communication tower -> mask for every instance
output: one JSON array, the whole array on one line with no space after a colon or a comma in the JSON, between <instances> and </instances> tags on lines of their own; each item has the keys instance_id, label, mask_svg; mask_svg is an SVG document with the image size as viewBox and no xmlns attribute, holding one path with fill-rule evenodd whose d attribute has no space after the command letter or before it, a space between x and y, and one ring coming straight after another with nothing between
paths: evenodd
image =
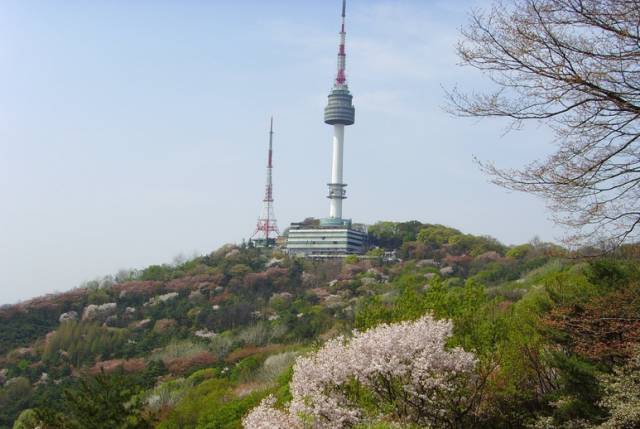
<instances>
[{"instance_id":1,"label":"communication tower","mask_svg":"<svg viewBox=\"0 0 640 429\"><path fill-rule=\"evenodd\" d=\"M273 206L273 196L272 173L273 166L272 161L273 135L273 116L270 121L268 159L266 173L266 180L265 193L263 201L263 208L261 217L258 219L256 228L250 240L258 246L266 247L270 247L274 245L277 237L279 236L279 232Z\"/></svg>"}]
</instances>

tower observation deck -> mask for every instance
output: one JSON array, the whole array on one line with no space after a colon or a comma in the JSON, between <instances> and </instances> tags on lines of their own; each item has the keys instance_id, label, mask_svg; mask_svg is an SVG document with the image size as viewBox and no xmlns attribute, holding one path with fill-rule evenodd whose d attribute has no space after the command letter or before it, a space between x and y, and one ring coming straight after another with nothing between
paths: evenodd
<instances>
[{"instance_id":1,"label":"tower observation deck","mask_svg":"<svg viewBox=\"0 0 640 429\"><path fill-rule=\"evenodd\" d=\"M331 91L328 97L328 103L325 108L324 117L324 123L331 125L352 125L355 121L355 109L351 102L353 98L349 91L346 83L341 87L334 87Z\"/></svg>"}]
</instances>

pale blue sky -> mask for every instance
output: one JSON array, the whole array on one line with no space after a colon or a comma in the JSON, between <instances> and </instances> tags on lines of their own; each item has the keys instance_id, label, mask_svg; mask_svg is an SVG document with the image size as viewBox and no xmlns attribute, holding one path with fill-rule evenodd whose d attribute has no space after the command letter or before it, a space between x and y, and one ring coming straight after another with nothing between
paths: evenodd
<instances>
[{"instance_id":1,"label":"pale blue sky","mask_svg":"<svg viewBox=\"0 0 640 429\"><path fill-rule=\"evenodd\" d=\"M171 261L174 256L206 253L227 242L238 242L251 234L261 208L269 115L275 115L274 182L275 210L282 230L291 221L327 215L326 185L330 174L331 128L322 122L323 107L334 76L340 0L132 1L1 1L0 15L0 303L13 302L39 294L70 289L85 280L127 268ZM550 133L542 128L504 134L505 123L453 118L443 112L445 86L481 90L486 83L476 71L456 66L455 43L470 8L488 4L483 1L351 0L348 8L347 69L356 108L356 124L347 129L345 141L345 180L349 185L343 213L356 221L370 223L380 220L418 220L449 225L471 233L492 235L508 244L527 241L536 235L549 240L559 237L542 202L525 195L509 193L488 183L473 161L473 156L515 167L549 152Z\"/></svg>"}]
</instances>

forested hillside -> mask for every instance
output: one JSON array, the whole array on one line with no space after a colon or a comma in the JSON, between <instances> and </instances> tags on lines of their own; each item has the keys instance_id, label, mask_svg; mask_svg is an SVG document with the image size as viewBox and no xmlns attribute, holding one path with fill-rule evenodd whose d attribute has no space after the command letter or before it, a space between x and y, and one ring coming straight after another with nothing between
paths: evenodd
<instances>
[{"instance_id":1,"label":"forested hillside","mask_svg":"<svg viewBox=\"0 0 640 429\"><path fill-rule=\"evenodd\" d=\"M298 427L312 427L575 428L640 428L640 271L637 246L631 245L602 257L593 248L572 252L553 244L535 241L508 247L492 238L465 234L452 228L413 221L403 223L381 222L369 228L372 248L364 258L324 261L291 259L279 251L229 245L201 257L171 265L157 265L100 279L68 292L43 297L0 308L0 428L241 428L243 419L246 427ZM406 369L405 373L372 369L359 360L370 341L376 341L383 360ZM312 372L328 361L338 367L346 355L350 360L343 374ZM341 416L323 412L322 400L345 412ZM318 389L304 395L301 381ZM385 350L382 339L391 341Z\"/></svg>"}]
</instances>

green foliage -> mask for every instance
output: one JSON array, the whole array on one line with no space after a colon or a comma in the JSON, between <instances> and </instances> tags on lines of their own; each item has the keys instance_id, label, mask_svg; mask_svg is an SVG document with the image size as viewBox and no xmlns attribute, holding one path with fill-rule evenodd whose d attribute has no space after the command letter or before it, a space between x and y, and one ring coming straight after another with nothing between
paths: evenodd
<instances>
[{"instance_id":1,"label":"green foliage","mask_svg":"<svg viewBox=\"0 0 640 429\"><path fill-rule=\"evenodd\" d=\"M33 394L33 390L30 381L23 377L19 377L7 381L4 387L0 388L0 428L9 428L15 419L23 409L27 408L30 400Z\"/></svg>"},{"instance_id":2,"label":"green foliage","mask_svg":"<svg viewBox=\"0 0 640 429\"><path fill-rule=\"evenodd\" d=\"M149 388L153 386L158 378L159 377L167 374L167 368L162 360L149 360L143 372L140 376L141 378L141 385L146 388Z\"/></svg>"},{"instance_id":3,"label":"green foliage","mask_svg":"<svg viewBox=\"0 0 640 429\"><path fill-rule=\"evenodd\" d=\"M356 328L363 331L372 328L380 323L392 320L393 313L391 308L382 302L380 296L372 296L374 297L361 299L358 308L357 306L354 324Z\"/></svg>"},{"instance_id":4,"label":"green foliage","mask_svg":"<svg viewBox=\"0 0 640 429\"><path fill-rule=\"evenodd\" d=\"M245 382L252 378L260 367L261 363L254 356L250 356L239 361L235 366L231 372L230 379L237 382Z\"/></svg>"},{"instance_id":5,"label":"green foliage","mask_svg":"<svg viewBox=\"0 0 640 429\"><path fill-rule=\"evenodd\" d=\"M240 419L252 408L257 405L267 392L257 392L238 398L231 392L232 386L228 380L216 379L209 379L190 389L187 393L166 419L157 427L161 429L171 429L175 428L194 429L222 429L241 428Z\"/></svg>"},{"instance_id":6,"label":"green foliage","mask_svg":"<svg viewBox=\"0 0 640 429\"><path fill-rule=\"evenodd\" d=\"M276 398L276 404L282 406L292 400L292 395L290 391L289 387L293 374L293 365L292 365L278 377L277 382L277 387L274 395Z\"/></svg>"},{"instance_id":7,"label":"green foliage","mask_svg":"<svg viewBox=\"0 0 640 429\"><path fill-rule=\"evenodd\" d=\"M88 291L87 302L90 304L95 304L100 305L111 301L111 298L107 290L103 288L93 288Z\"/></svg>"},{"instance_id":8,"label":"green foliage","mask_svg":"<svg viewBox=\"0 0 640 429\"><path fill-rule=\"evenodd\" d=\"M448 243L448 247L451 253L460 255L461 254L468 254L475 257L483 254L487 252L496 252L500 254L504 254L506 247L493 238L488 236L475 236L468 234L459 234L450 236Z\"/></svg>"},{"instance_id":9,"label":"green foliage","mask_svg":"<svg viewBox=\"0 0 640 429\"><path fill-rule=\"evenodd\" d=\"M384 249L379 247L374 247L376 248L369 249L366 254L366 256L373 257L377 257L379 258L384 256Z\"/></svg>"},{"instance_id":10,"label":"green foliage","mask_svg":"<svg viewBox=\"0 0 640 429\"><path fill-rule=\"evenodd\" d=\"M27 369L29 365L29 361L28 361L25 359L21 359L16 365L18 369L22 372L25 372Z\"/></svg>"},{"instance_id":11,"label":"green foliage","mask_svg":"<svg viewBox=\"0 0 640 429\"><path fill-rule=\"evenodd\" d=\"M501 261L499 262L490 262L483 265L482 269L471 277L476 283L487 285L493 285L502 282L507 282L517 280L520 275L520 271L517 266L506 261Z\"/></svg>"},{"instance_id":12,"label":"green foliage","mask_svg":"<svg viewBox=\"0 0 640 429\"><path fill-rule=\"evenodd\" d=\"M244 264L239 263L232 266L228 271L229 275L233 277L242 277L248 273L251 272L251 268L248 266Z\"/></svg>"},{"instance_id":13,"label":"green foliage","mask_svg":"<svg viewBox=\"0 0 640 429\"><path fill-rule=\"evenodd\" d=\"M162 413L161 428L240 428L240 418L268 393L274 394L280 407L290 400L291 365L300 348L311 349L325 339L357 329L365 330L382 323L416 319L427 313L454 321L454 333L448 345L463 347L479 356L479 377L484 383L483 414L475 417L479 428L506 427L521 428L533 422L551 422L549 427L566 427L581 419L594 424L607 419L606 411L626 410L622 395L615 396L617 403L605 403L613 382L602 377L614 366L574 353L566 332L550 328L546 321L558 308L568 308L572 323L608 301L599 297L634 297L635 293L614 293L636 288L640 281L640 265L636 260L617 257L595 259L589 262L557 259L558 247L538 242L507 248L492 238L466 234L450 227L413 222L381 222L368 229L377 259L348 258L343 261L309 261L246 246L227 246L208 255L170 265L158 265L121 277L133 287L121 294L106 281L92 282L86 292L24 312L11 307L1 309L0 362L10 380L0 387L0 429L9 429L22 410L32 409L55 428L94 427L88 416L107 396L114 403L99 417L106 422L118 413L128 416L122 421L110 421L111 427L144 427L152 421L147 413ZM61 311L81 311L89 303L118 302L118 329L87 322L57 322ZM111 379L75 381L71 374L85 370L99 360L135 358L136 369L121 381ZM178 290L179 296L165 303L143 306L151 297ZM190 364L190 359L208 353L210 367L185 375L207 364ZM396 249L403 262L382 261L384 249ZM176 322L169 330L153 330L154 323L163 318ZM217 333L213 338L201 339L194 334L198 329ZM276 267L264 268L274 254L281 260ZM366 403L370 398L359 396L364 409L384 404ZM19 424L30 424L33 413L25 412ZM372 422L370 427L387 428L392 422ZM224 359L233 351L235 364L225 364ZM142 319L151 319L146 328L137 326ZM37 382L44 371L50 382ZM439 273L442 267L451 267L452 273ZM135 307L135 311L124 313L126 306ZM153 280L152 288L140 280ZM32 348L10 351L22 345ZM80 404L73 409L70 399Z\"/></svg>"},{"instance_id":14,"label":"green foliage","mask_svg":"<svg viewBox=\"0 0 640 429\"><path fill-rule=\"evenodd\" d=\"M184 428L189 429L241 429L240 420L268 394L274 394L279 404L283 404L291 400L289 385L293 372L291 366L276 378L275 386L255 390L243 395L236 394L238 383L251 382L253 376L261 366L260 361L253 356L242 360L235 366L228 378L219 378L219 372L212 370L202 370L188 378L194 383L191 387L187 387L181 399L168 416L157 428L162 429Z\"/></svg>"},{"instance_id":15,"label":"green foliage","mask_svg":"<svg viewBox=\"0 0 640 429\"><path fill-rule=\"evenodd\" d=\"M477 256L487 252L494 251L500 254L505 254L506 247L493 238L486 236L476 236L461 233L459 230L441 225L433 225L425 224L415 221L402 223L388 222L379 222L369 227L369 240L372 245L387 249L400 249L400 253L404 258L417 259L442 256L443 249L452 254L457 255L468 254L472 256Z\"/></svg>"},{"instance_id":16,"label":"green foliage","mask_svg":"<svg viewBox=\"0 0 640 429\"><path fill-rule=\"evenodd\" d=\"M530 244L522 244L524 245L513 246L506 252L505 256L510 258L521 259L525 258L533 249L533 246Z\"/></svg>"},{"instance_id":17,"label":"green foliage","mask_svg":"<svg viewBox=\"0 0 640 429\"><path fill-rule=\"evenodd\" d=\"M359 260L358 256L354 255L350 255L344 258L344 263L347 264L357 264Z\"/></svg>"},{"instance_id":18,"label":"green foliage","mask_svg":"<svg viewBox=\"0 0 640 429\"><path fill-rule=\"evenodd\" d=\"M121 354L125 348L128 336L127 330L105 327L92 323L69 321L62 324L46 344L43 354L43 361L51 363L67 362L75 366L80 366L84 364L92 364L97 358L108 359Z\"/></svg>"},{"instance_id":19,"label":"green foliage","mask_svg":"<svg viewBox=\"0 0 640 429\"><path fill-rule=\"evenodd\" d=\"M3 354L15 348L27 346L37 339L44 336L58 326L59 309L50 307L45 307L34 311L23 311L19 309L13 308L0 309L0 337L0 354Z\"/></svg>"},{"instance_id":20,"label":"green foliage","mask_svg":"<svg viewBox=\"0 0 640 429\"><path fill-rule=\"evenodd\" d=\"M196 371L188 377L188 381L193 384L199 384L206 380L219 377L221 372L215 368L207 368L205 369L201 369Z\"/></svg>"},{"instance_id":21,"label":"green foliage","mask_svg":"<svg viewBox=\"0 0 640 429\"><path fill-rule=\"evenodd\" d=\"M209 347L204 343L186 339L184 340L174 340L164 347L155 351L154 353L149 356L149 359L153 361L167 361L179 358L188 357L210 351Z\"/></svg>"},{"instance_id":22,"label":"green foliage","mask_svg":"<svg viewBox=\"0 0 640 429\"><path fill-rule=\"evenodd\" d=\"M392 222L379 222L369 227L368 230L369 237L371 244L390 250L399 248L404 242L415 241L418 233L423 226L423 224L417 221L411 221L400 223Z\"/></svg>"},{"instance_id":23,"label":"green foliage","mask_svg":"<svg viewBox=\"0 0 640 429\"><path fill-rule=\"evenodd\" d=\"M13 429L36 429L39 425L39 420L36 412L32 409L27 409L22 412L16 420L13 425Z\"/></svg>"},{"instance_id":24,"label":"green foliage","mask_svg":"<svg viewBox=\"0 0 640 429\"><path fill-rule=\"evenodd\" d=\"M565 272L555 273L547 276L544 283L546 295L554 306L563 306L572 305L579 302L582 302L598 294L598 287L592 284L585 275L581 272L563 271Z\"/></svg>"},{"instance_id":25,"label":"green foliage","mask_svg":"<svg viewBox=\"0 0 640 429\"><path fill-rule=\"evenodd\" d=\"M143 411L142 404L136 394L139 393L139 388L121 374L111 375L101 374L95 377L83 379L78 389L65 391L64 401L61 406L62 412L57 413L50 409L37 410L38 419L43 422L45 428L68 429L151 429L153 421Z\"/></svg>"},{"instance_id":26,"label":"green foliage","mask_svg":"<svg viewBox=\"0 0 640 429\"><path fill-rule=\"evenodd\" d=\"M597 370L595 366L575 356L568 356L558 353L554 353L549 362L551 366L557 369L560 376L559 383L561 387L550 395L555 399L562 399L561 406L557 407L554 413L554 419L558 422L563 422L579 417L589 420L593 420L602 416L602 412L597 405L601 397L601 388L597 379Z\"/></svg>"},{"instance_id":27,"label":"green foliage","mask_svg":"<svg viewBox=\"0 0 640 429\"><path fill-rule=\"evenodd\" d=\"M467 281L464 287L452 287L437 277L430 280L426 287L420 276L406 271L393 282L401 289L398 298L386 303L378 296L362 299L356 311L355 325L362 330L381 323L415 318L428 311L439 318L451 319L454 323L454 335L449 344L475 351L480 358L480 367L494 373L487 385L494 407L483 418L490 427L502 427L506 425L524 425L529 417L521 410L533 407L543 411L550 401L558 404L551 417L558 425L578 417L588 420L598 420L603 414L597 404L601 396L601 389L597 381L598 367L578 357L544 352L551 339L539 319L553 308L587 302L603 292L592 283L622 285L629 274L620 275L621 270L599 264L595 268L552 264L542 270L537 270L523 286L531 288L522 300L510 306L499 297L490 298L479 280L487 280L486 276L475 276ZM489 262L487 266L489 272L496 266Z\"/></svg>"},{"instance_id":28,"label":"green foliage","mask_svg":"<svg viewBox=\"0 0 640 429\"><path fill-rule=\"evenodd\" d=\"M191 387L195 385L196 381L191 379L191 377L187 379L180 378L159 383L154 387L146 392L143 396L147 404L147 407L153 412L159 412L163 410L171 409L177 405Z\"/></svg>"},{"instance_id":29,"label":"green foliage","mask_svg":"<svg viewBox=\"0 0 640 429\"><path fill-rule=\"evenodd\" d=\"M417 236L417 240L428 245L429 246L434 249L440 248L456 236L460 236L461 232L456 229L447 227L440 225L430 225L420 230Z\"/></svg>"},{"instance_id":30,"label":"green foliage","mask_svg":"<svg viewBox=\"0 0 640 429\"><path fill-rule=\"evenodd\" d=\"M248 395L225 403L220 404L217 408L213 409L209 407L201 413L196 429L241 429L240 420L249 410L258 405L260 401L264 398L265 392L253 392Z\"/></svg>"},{"instance_id":31,"label":"green foliage","mask_svg":"<svg viewBox=\"0 0 640 429\"><path fill-rule=\"evenodd\" d=\"M597 284L601 288L608 290L613 290L627 285L631 282L640 278L640 271L639 264L634 261L629 261L610 259L593 260L586 270L585 274L588 280L593 284Z\"/></svg>"},{"instance_id":32,"label":"green foliage","mask_svg":"<svg viewBox=\"0 0 640 429\"><path fill-rule=\"evenodd\" d=\"M171 278L173 269L167 265L152 265L143 270L141 276L140 275L141 280L147 280L162 281L167 280Z\"/></svg>"}]
</instances>

